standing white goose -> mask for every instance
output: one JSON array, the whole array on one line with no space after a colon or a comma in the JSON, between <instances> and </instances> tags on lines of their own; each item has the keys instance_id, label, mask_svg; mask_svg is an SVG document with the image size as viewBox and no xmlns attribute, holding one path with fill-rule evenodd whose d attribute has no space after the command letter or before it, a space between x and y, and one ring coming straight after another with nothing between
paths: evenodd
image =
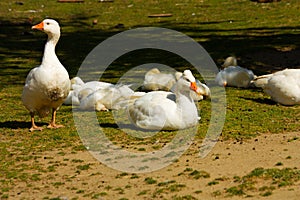
<instances>
[{"instance_id":1,"label":"standing white goose","mask_svg":"<svg viewBox=\"0 0 300 200\"><path fill-rule=\"evenodd\" d=\"M255 86L263 88L266 94L270 95L272 99L274 101L284 105L291 105L300 104L300 69L284 69L286 70L279 71L273 74L264 75L258 77L253 80Z\"/></svg>"},{"instance_id":2,"label":"standing white goose","mask_svg":"<svg viewBox=\"0 0 300 200\"><path fill-rule=\"evenodd\" d=\"M175 96L170 92L158 91L150 92L144 95L128 107L129 118L137 127L150 130L174 130L183 129L195 126L198 122L198 112L195 104L193 100L190 95L191 90L197 92L198 90L195 79L190 70L185 70L181 78L177 81L176 92L175 90L176 100L175 100L169 96Z\"/></svg>"},{"instance_id":3,"label":"standing white goose","mask_svg":"<svg viewBox=\"0 0 300 200\"><path fill-rule=\"evenodd\" d=\"M55 47L60 37L60 27L58 23L54 20L50 19L45 19L40 23L32 27L32 29L36 29L44 32L49 36L45 45L44 53L41 65L31 70L27 76L25 85L23 89L22 97L22 101L24 105L30 112L32 127L28 130L32 131L37 130L42 130L43 128L36 125L34 121L34 115L37 113L40 117L44 117L49 114L52 109L52 118L47 128L55 128L64 127L61 125L57 125L55 121L56 121L56 112L59 107L63 102L67 96L69 92L70 88L70 82L68 73L59 60L56 55L55 51Z\"/></svg>"}]
</instances>

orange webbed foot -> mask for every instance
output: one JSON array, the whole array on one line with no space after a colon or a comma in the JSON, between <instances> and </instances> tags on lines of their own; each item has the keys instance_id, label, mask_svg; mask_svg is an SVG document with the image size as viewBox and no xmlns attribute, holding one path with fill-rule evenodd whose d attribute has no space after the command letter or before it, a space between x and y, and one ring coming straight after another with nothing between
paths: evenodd
<instances>
[{"instance_id":1,"label":"orange webbed foot","mask_svg":"<svg viewBox=\"0 0 300 200\"><path fill-rule=\"evenodd\" d=\"M65 127L63 125L59 125L51 123L47 126L47 128L54 129Z\"/></svg>"},{"instance_id":2,"label":"orange webbed foot","mask_svg":"<svg viewBox=\"0 0 300 200\"><path fill-rule=\"evenodd\" d=\"M29 130L30 132L37 131L41 131L44 129L42 127L34 126L32 126Z\"/></svg>"}]
</instances>

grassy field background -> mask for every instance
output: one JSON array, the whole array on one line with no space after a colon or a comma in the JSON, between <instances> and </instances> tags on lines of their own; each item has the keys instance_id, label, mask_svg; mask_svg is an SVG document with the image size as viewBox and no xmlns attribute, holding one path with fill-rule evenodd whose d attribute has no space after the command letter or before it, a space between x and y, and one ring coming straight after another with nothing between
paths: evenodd
<instances>
[{"instance_id":1,"label":"grassy field background","mask_svg":"<svg viewBox=\"0 0 300 200\"><path fill-rule=\"evenodd\" d=\"M101 3L95 0L86 0L82 3L59 3L54 0L17 1L4 0L0 2L0 160L0 200L14 196L14 188L19 185L30 189L34 183L38 182L55 168L55 162L45 167L36 162L47 152L54 151L61 155L81 152L85 150L78 135L72 119L72 106L62 106L58 113L58 122L65 125L64 129L29 133L30 121L29 114L22 104L20 97L26 76L29 70L40 63L46 38L45 34L31 30L32 25L40 22L45 18L54 18L60 22L62 29L62 35L56 49L60 60L68 70L70 77L74 77L83 60L94 47L109 37L126 30L141 27L163 27L181 32L191 37L205 48L219 67L226 57L232 55L236 56L240 65L253 70L258 75L269 73L286 68L300 68L299 50L300 42L300 19L299 15L300 5L299 0L284 0L280 2L264 4L253 2L249 0L191 0L171 1L116 0L112 2ZM258 135L271 134L282 134L290 132L300 132L300 106L289 107L276 104L259 89L248 89L226 88L227 110L226 120L222 134L222 139L238 141L250 139ZM178 58L170 56L165 53L153 51L147 54L143 52L134 52L115 61L108 69L107 73L101 80L115 83L127 70L138 65L155 61L159 57L162 64L171 65L177 70L182 70L191 66ZM104 126L105 133L117 144L126 145L134 151L141 151L159 149L173 137L172 132L163 132L154 137L143 141L128 136L116 126ZM201 141L205 135L210 120L210 101L206 100L198 103L202 118L199 124L195 141ZM111 112L97 113L100 123L105 124L115 124ZM171 13L172 17L149 18L149 14ZM285 173L294 174L293 183L299 181L298 170L294 169ZM74 198L80 199L86 194L79 189L74 191ZM43 126L51 119L48 118L36 120ZM53 186L58 189L67 190L56 181ZM42 198L56 198L49 191ZM73 160L71 163L85 167L80 161ZM153 143L159 139L160 143Z\"/></svg>"}]
</instances>

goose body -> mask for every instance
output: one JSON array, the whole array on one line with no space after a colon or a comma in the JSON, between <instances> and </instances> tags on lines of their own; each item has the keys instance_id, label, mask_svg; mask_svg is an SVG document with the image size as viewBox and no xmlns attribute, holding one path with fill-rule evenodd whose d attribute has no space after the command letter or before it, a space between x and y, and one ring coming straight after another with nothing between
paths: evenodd
<instances>
[{"instance_id":1,"label":"goose body","mask_svg":"<svg viewBox=\"0 0 300 200\"><path fill-rule=\"evenodd\" d=\"M190 70L185 70L181 78L177 81L175 95L170 92L160 91L156 91L150 92L135 100L128 108L129 119L138 127L143 129L154 130L175 130L188 128L197 125L198 121L198 112L193 100L190 95L190 90L197 91L195 79Z\"/></svg>"},{"instance_id":2,"label":"goose body","mask_svg":"<svg viewBox=\"0 0 300 200\"><path fill-rule=\"evenodd\" d=\"M150 91L159 91L157 90L169 91L176 82L176 73L174 74L161 73L159 69L155 68L154 68L150 70L145 74L145 77L143 85L143 90Z\"/></svg>"},{"instance_id":3,"label":"goose body","mask_svg":"<svg viewBox=\"0 0 300 200\"><path fill-rule=\"evenodd\" d=\"M84 83L80 77L75 77L70 80L71 85L69 93L67 97L63 103L66 105L78 105L80 104L78 96L78 93L84 84Z\"/></svg>"},{"instance_id":4,"label":"goose body","mask_svg":"<svg viewBox=\"0 0 300 200\"><path fill-rule=\"evenodd\" d=\"M59 24L54 20L50 19L46 19L39 24L32 27L32 29L36 29L40 30L44 32L48 35L48 39L44 49L44 53L41 65L37 67L32 69L27 76L23 90L22 95L22 101L25 107L29 110L31 117L32 126L29 131L42 130L42 128L35 125L34 119L34 115L37 114L41 117L45 117L47 115L52 111L52 118L48 128L58 128L62 126L55 123L56 112L63 102L67 96L69 92L70 88L70 82L68 73L57 57L55 51L55 47L59 39L60 35L60 29Z\"/></svg>"},{"instance_id":5,"label":"goose body","mask_svg":"<svg viewBox=\"0 0 300 200\"><path fill-rule=\"evenodd\" d=\"M161 73L158 68L153 68L146 73L143 85L143 89L147 91L172 91L176 90L176 81L181 77L183 73L177 71L173 74ZM198 86L198 90L201 90L201 92L196 93L193 91L191 91L191 95L194 100L197 101L203 100L205 98L210 96L210 90L206 85L202 83L198 80L196 80L197 86ZM203 95L198 95L201 93Z\"/></svg>"},{"instance_id":6,"label":"goose body","mask_svg":"<svg viewBox=\"0 0 300 200\"><path fill-rule=\"evenodd\" d=\"M225 68L220 71L219 72L216 77L216 83L221 86L230 86L234 87L247 88L250 86L251 82L255 77L254 73L252 71L245 68L243 68L239 66L230 66Z\"/></svg>"},{"instance_id":7,"label":"goose body","mask_svg":"<svg viewBox=\"0 0 300 200\"><path fill-rule=\"evenodd\" d=\"M84 84L84 83L80 77L75 77L70 80L71 82L71 90L75 90L82 87Z\"/></svg>"},{"instance_id":8,"label":"goose body","mask_svg":"<svg viewBox=\"0 0 300 200\"><path fill-rule=\"evenodd\" d=\"M80 89L80 90L83 89L89 88L93 90L94 91L98 90L99 89L107 88L108 87L113 86L113 84L111 83L99 81L92 81L84 83Z\"/></svg>"},{"instance_id":9,"label":"goose body","mask_svg":"<svg viewBox=\"0 0 300 200\"><path fill-rule=\"evenodd\" d=\"M80 103L79 109L84 110L106 111L110 109L119 109L121 104L118 103L129 99L130 99L131 95L133 95L134 91L130 89L127 85L113 85L108 87L99 89L93 92L85 98L82 99Z\"/></svg>"},{"instance_id":10,"label":"goose body","mask_svg":"<svg viewBox=\"0 0 300 200\"><path fill-rule=\"evenodd\" d=\"M113 86L113 84L105 82L97 81L91 81L84 83L81 79L80 77L75 77L71 79L71 89L73 89L69 92L68 96L64 102L64 104L69 105L80 105L80 101L94 92L100 89L108 88Z\"/></svg>"},{"instance_id":11,"label":"goose body","mask_svg":"<svg viewBox=\"0 0 300 200\"><path fill-rule=\"evenodd\" d=\"M269 95L271 96L272 100L281 104L286 105L291 105L300 104L300 69L284 69L286 70L279 71L275 73L261 76L258 77L253 80L255 86L263 88L264 92Z\"/></svg>"}]
</instances>

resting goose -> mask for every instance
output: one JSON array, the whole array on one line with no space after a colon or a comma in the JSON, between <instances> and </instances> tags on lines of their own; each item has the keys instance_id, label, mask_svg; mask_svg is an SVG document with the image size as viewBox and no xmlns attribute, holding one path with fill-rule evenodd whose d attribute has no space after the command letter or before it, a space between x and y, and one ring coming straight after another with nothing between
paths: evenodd
<instances>
[{"instance_id":1,"label":"resting goose","mask_svg":"<svg viewBox=\"0 0 300 200\"><path fill-rule=\"evenodd\" d=\"M108 87L99 89L93 92L86 97L86 98L81 99L79 109L88 111L89 110L103 111L107 111L110 109L119 109L121 105L120 102L130 99L130 98L134 93L135 92L126 85L113 85Z\"/></svg>"},{"instance_id":2,"label":"resting goose","mask_svg":"<svg viewBox=\"0 0 300 200\"><path fill-rule=\"evenodd\" d=\"M71 79L71 89L73 89L69 92L68 96L64 102L65 105L80 105L80 101L94 92L100 89L102 89L113 86L113 84L105 82L97 81L91 81L84 83L79 77L75 77Z\"/></svg>"},{"instance_id":3,"label":"resting goose","mask_svg":"<svg viewBox=\"0 0 300 200\"><path fill-rule=\"evenodd\" d=\"M159 91L157 90L169 91L176 82L176 74L177 72L174 74L161 73L159 69L155 68L154 68L150 70L145 74L145 78L143 84L143 90L150 91Z\"/></svg>"},{"instance_id":4,"label":"resting goose","mask_svg":"<svg viewBox=\"0 0 300 200\"><path fill-rule=\"evenodd\" d=\"M55 121L56 121L56 110L60 107L67 96L69 92L70 88L70 82L68 73L57 57L55 51L55 47L59 39L60 35L60 29L59 24L54 20L50 19L46 19L38 24L32 27L32 29L40 30L44 32L48 35L48 39L45 46L44 53L41 65L31 70L28 75L26 79L25 85L23 89L22 97L22 101L24 105L30 112L32 127L28 130L32 131L37 130L42 130L42 127L37 127L34 121L34 116L36 112L40 117L44 117L49 114L52 109L52 117L51 121L48 126L48 128L58 128L63 126L61 125L57 125Z\"/></svg>"},{"instance_id":5,"label":"resting goose","mask_svg":"<svg viewBox=\"0 0 300 200\"><path fill-rule=\"evenodd\" d=\"M243 88L247 88L251 86L251 82L255 77L254 73L252 71L242 67L238 66L236 57L230 56L225 59L225 60L223 64L221 65L221 69L217 75L215 79L215 80L218 85L226 87L227 86Z\"/></svg>"},{"instance_id":6,"label":"resting goose","mask_svg":"<svg viewBox=\"0 0 300 200\"><path fill-rule=\"evenodd\" d=\"M75 77L70 80L71 82L71 90L75 90L82 87L84 84L84 83L80 77Z\"/></svg>"},{"instance_id":7,"label":"resting goose","mask_svg":"<svg viewBox=\"0 0 300 200\"><path fill-rule=\"evenodd\" d=\"M254 73L250 70L243 68L239 66L229 66L218 72L218 73L215 79L217 84L221 86L227 86L244 88L248 88L251 84L251 82L255 77Z\"/></svg>"},{"instance_id":8,"label":"resting goose","mask_svg":"<svg viewBox=\"0 0 300 200\"><path fill-rule=\"evenodd\" d=\"M226 58L222 66L223 69L228 67L231 66L238 66L237 61L237 59L235 57L231 56L230 56Z\"/></svg>"},{"instance_id":9,"label":"resting goose","mask_svg":"<svg viewBox=\"0 0 300 200\"><path fill-rule=\"evenodd\" d=\"M150 92L135 100L132 104L128 106L128 110L129 118L136 126L143 129L154 130L175 130L188 128L197 125L198 121L198 112L195 104L193 100L190 95L190 91L193 90L195 93L198 89L195 80L195 79L190 70L185 70L181 78L177 81L175 94L176 96L176 101L174 98L175 96L170 92L160 91L156 91Z\"/></svg>"},{"instance_id":10,"label":"resting goose","mask_svg":"<svg viewBox=\"0 0 300 200\"><path fill-rule=\"evenodd\" d=\"M90 88L83 88L85 89L77 90L70 90L68 95L64 102L62 102L66 105L80 105L80 101L91 94L92 92L93 94L94 90Z\"/></svg>"},{"instance_id":11,"label":"resting goose","mask_svg":"<svg viewBox=\"0 0 300 200\"><path fill-rule=\"evenodd\" d=\"M279 71L275 73L266 75L260 76L254 79L253 82L255 86L263 88L264 92L269 95L271 96L272 100L281 104L286 105L291 105L300 104L300 69L284 69L286 70Z\"/></svg>"}]
</instances>

